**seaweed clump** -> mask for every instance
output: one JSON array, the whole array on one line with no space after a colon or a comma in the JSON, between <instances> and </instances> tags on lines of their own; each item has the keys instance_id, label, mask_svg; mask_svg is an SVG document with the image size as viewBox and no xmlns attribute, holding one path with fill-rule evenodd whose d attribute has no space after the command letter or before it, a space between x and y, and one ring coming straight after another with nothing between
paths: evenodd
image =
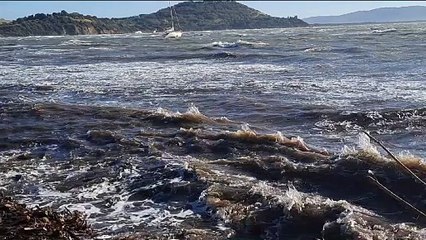
<instances>
[{"instance_id":1,"label":"seaweed clump","mask_svg":"<svg viewBox=\"0 0 426 240\"><path fill-rule=\"evenodd\" d=\"M89 238L94 236L94 233L90 226L87 224L85 215L77 211L72 212L66 209L66 210L60 212L56 211L49 207L41 208L39 207L29 208L24 204L19 203L10 197L6 196L0 196L0 239L12 239L16 240L23 239L27 240L38 239L76 239Z\"/></svg>"}]
</instances>

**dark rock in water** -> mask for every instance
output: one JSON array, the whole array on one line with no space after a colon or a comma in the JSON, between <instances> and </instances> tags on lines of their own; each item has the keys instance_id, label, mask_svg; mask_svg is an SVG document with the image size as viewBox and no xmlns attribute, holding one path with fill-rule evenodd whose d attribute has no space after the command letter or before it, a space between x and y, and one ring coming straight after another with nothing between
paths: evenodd
<instances>
[{"instance_id":1,"label":"dark rock in water","mask_svg":"<svg viewBox=\"0 0 426 240\"><path fill-rule=\"evenodd\" d=\"M143 200L147 199L151 199L156 202L169 202L178 201L189 202L194 201L198 199L199 195L205 188L205 184L198 183L194 182L195 183L179 183L167 184L154 188L142 189L137 192L129 197L129 201Z\"/></svg>"},{"instance_id":2,"label":"dark rock in water","mask_svg":"<svg viewBox=\"0 0 426 240\"><path fill-rule=\"evenodd\" d=\"M17 181L21 180L22 176L21 174L18 174L14 176L11 178L15 181Z\"/></svg>"},{"instance_id":3,"label":"dark rock in water","mask_svg":"<svg viewBox=\"0 0 426 240\"><path fill-rule=\"evenodd\" d=\"M66 139L62 141L61 144L62 147L68 150L75 149L80 147L80 142L76 140L72 139Z\"/></svg>"},{"instance_id":4,"label":"dark rock in water","mask_svg":"<svg viewBox=\"0 0 426 240\"><path fill-rule=\"evenodd\" d=\"M164 8L153 14L142 14L138 16L123 18L98 18L94 16L84 15L77 13L67 13L65 10L59 13L47 14L41 13L22 18L19 18L12 22L0 24L0 36L60 35L103 34L130 33L138 31L144 31L151 32L156 29L166 29L170 27L170 12L168 8ZM309 25L296 17L281 18L277 17L273 17L239 3L232 1L205 1L203 2L183 2L176 5L175 9L179 17L181 27L184 31L205 30L241 29L266 28L301 27Z\"/></svg>"},{"instance_id":5,"label":"dark rock in water","mask_svg":"<svg viewBox=\"0 0 426 240\"><path fill-rule=\"evenodd\" d=\"M204 148L201 145L197 144L187 144L186 148L186 152L189 153L197 153L197 152L199 153L204 152Z\"/></svg>"},{"instance_id":6,"label":"dark rock in water","mask_svg":"<svg viewBox=\"0 0 426 240\"><path fill-rule=\"evenodd\" d=\"M87 139L92 142L98 144L106 144L118 142L121 138L112 132L107 130L89 130L87 134Z\"/></svg>"},{"instance_id":7,"label":"dark rock in water","mask_svg":"<svg viewBox=\"0 0 426 240\"><path fill-rule=\"evenodd\" d=\"M98 169L92 169L89 171L85 173L79 174L69 177L56 186L57 190L62 191L68 191L72 189L102 182L103 180L102 178L107 176L110 174L108 170L104 169L100 169L96 168Z\"/></svg>"},{"instance_id":8,"label":"dark rock in water","mask_svg":"<svg viewBox=\"0 0 426 240\"><path fill-rule=\"evenodd\" d=\"M51 91L55 89L54 86L46 85L37 85L39 86L35 86L34 89L34 90L39 91Z\"/></svg>"},{"instance_id":9,"label":"dark rock in water","mask_svg":"<svg viewBox=\"0 0 426 240\"><path fill-rule=\"evenodd\" d=\"M28 160L32 158L33 158L34 155L30 153L22 153L24 154L20 154L14 157L14 159L19 160Z\"/></svg>"},{"instance_id":10,"label":"dark rock in water","mask_svg":"<svg viewBox=\"0 0 426 240\"><path fill-rule=\"evenodd\" d=\"M217 154L228 154L233 152L234 151L231 144L226 140L220 139L212 146L212 151L216 153Z\"/></svg>"}]
</instances>

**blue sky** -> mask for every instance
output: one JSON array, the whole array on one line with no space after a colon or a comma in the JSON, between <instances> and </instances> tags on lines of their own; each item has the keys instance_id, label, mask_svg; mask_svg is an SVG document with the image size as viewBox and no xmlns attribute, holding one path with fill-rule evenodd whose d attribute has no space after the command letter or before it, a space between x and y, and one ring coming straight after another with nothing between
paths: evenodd
<instances>
[{"instance_id":1,"label":"blue sky","mask_svg":"<svg viewBox=\"0 0 426 240\"><path fill-rule=\"evenodd\" d=\"M139 2L135 1L110 1L106 2L96 1L82 1L78 2L66 1L60 1L56 2L52 1L33 1L18 1L14 2L10 1L0 1L0 18L10 19L10 20L37 13L50 13L65 10L69 12L78 12L83 14L94 15L101 17L121 17L132 16L144 13L151 13L168 6L168 1L143 1ZM380 7L414 6L415 5L426 6L426 2L418 1L346 1L344 2L308 1L238 1L244 4L257 9L270 15L282 17L298 15L301 18L323 15L338 15L355 11L364 10L368 10ZM180 1L172 1L172 3L177 3Z\"/></svg>"}]
</instances>

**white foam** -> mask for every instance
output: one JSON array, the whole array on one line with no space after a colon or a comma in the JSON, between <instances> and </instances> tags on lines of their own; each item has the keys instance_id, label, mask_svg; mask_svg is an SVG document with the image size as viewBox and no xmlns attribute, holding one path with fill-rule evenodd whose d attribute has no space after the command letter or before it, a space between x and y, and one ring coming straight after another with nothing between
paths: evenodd
<instances>
[{"instance_id":1,"label":"white foam","mask_svg":"<svg viewBox=\"0 0 426 240\"><path fill-rule=\"evenodd\" d=\"M103 183L93 185L88 188L82 188L77 195L78 200L85 199L99 199L99 195L107 193L115 193L117 190L118 183L112 184L106 179L102 182Z\"/></svg>"},{"instance_id":2,"label":"white foam","mask_svg":"<svg viewBox=\"0 0 426 240\"><path fill-rule=\"evenodd\" d=\"M42 197L52 197L65 199L71 197L73 193L61 192L51 189L47 189L43 187L41 187L40 189L39 187L38 194Z\"/></svg>"},{"instance_id":3,"label":"white foam","mask_svg":"<svg viewBox=\"0 0 426 240\"><path fill-rule=\"evenodd\" d=\"M377 149L371 142L369 137L364 133L360 133L358 136L358 145L361 150L380 156L380 152Z\"/></svg>"},{"instance_id":4,"label":"white foam","mask_svg":"<svg viewBox=\"0 0 426 240\"><path fill-rule=\"evenodd\" d=\"M312 48L308 48L303 51L305 52L321 52L330 50L330 48L328 47L310 47Z\"/></svg>"},{"instance_id":5,"label":"white foam","mask_svg":"<svg viewBox=\"0 0 426 240\"><path fill-rule=\"evenodd\" d=\"M240 40L237 41L237 44L243 45L254 46L266 46L270 44L263 42L260 41L258 42L245 41L240 39Z\"/></svg>"},{"instance_id":6,"label":"white foam","mask_svg":"<svg viewBox=\"0 0 426 240\"><path fill-rule=\"evenodd\" d=\"M386 33L395 32L398 30L394 28L390 28L388 29L376 29L371 32L374 33Z\"/></svg>"},{"instance_id":7,"label":"white foam","mask_svg":"<svg viewBox=\"0 0 426 240\"><path fill-rule=\"evenodd\" d=\"M226 42L219 41L211 43L211 46L215 47L226 48L234 48L239 46L240 45L236 42Z\"/></svg>"},{"instance_id":8,"label":"white foam","mask_svg":"<svg viewBox=\"0 0 426 240\"><path fill-rule=\"evenodd\" d=\"M65 41L59 44L60 45L64 46L73 45L78 45L87 46L92 44L91 42L78 39L71 39L66 41Z\"/></svg>"},{"instance_id":9,"label":"white foam","mask_svg":"<svg viewBox=\"0 0 426 240\"><path fill-rule=\"evenodd\" d=\"M65 210L65 208L69 209L71 211L77 211L85 213L88 217L89 219L91 215L96 214L102 214L102 211L98 208L93 205L94 204L88 203L75 203L73 204L69 204L63 205L58 209L61 211Z\"/></svg>"},{"instance_id":10,"label":"white foam","mask_svg":"<svg viewBox=\"0 0 426 240\"><path fill-rule=\"evenodd\" d=\"M197 107L192 103L191 103L186 113L194 115L202 115Z\"/></svg>"}]
</instances>

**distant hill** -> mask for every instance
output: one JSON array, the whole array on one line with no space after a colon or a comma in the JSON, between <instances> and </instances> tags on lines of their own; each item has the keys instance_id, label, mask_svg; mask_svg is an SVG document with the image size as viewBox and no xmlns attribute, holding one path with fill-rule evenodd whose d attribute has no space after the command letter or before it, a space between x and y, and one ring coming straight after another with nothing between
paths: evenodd
<instances>
[{"instance_id":1,"label":"distant hill","mask_svg":"<svg viewBox=\"0 0 426 240\"><path fill-rule=\"evenodd\" d=\"M341 15L337 16L323 16L313 17L302 19L306 22L312 24L328 24L351 23L364 23L369 22L373 23L386 22L396 22L413 21L417 21L426 20L426 7L422 6L412 6L408 7L393 7L379 8L367 11L359 11Z\"/></svg>"},{"instance_id":2,"label":"distant hill","mask_svg":"<svg viewBox=\"0 0 426 240\"><path fill-rule=\"evenodd\" d=\"M100 18L63 11L59 13L47 14L40 13L26 17L17 19L9 23L0 25L0 35L5 36L55 35L101 34L127 33L138 31L144 31L163 30L170 27L170 10L166 8L151 14L142 14L137 16L124 18ZM295 17L282 18L272 17L261 12L234 1L205 1L201 2L183 2L175 5L175 9L178 15L181 28L185 31L204 30L241 29L264 28L276 28L308 26L307 23Z\"/></svg>"},{"instance_id":3,"label":"distant hill","mask_svg":"<svg viewBox=\"0 0 426 240\"><path fill-rule=\"evenodd\" d=\"M9 20L6 20L2 18L0 18L0 24L2 24L10 22Z\"/></svg>"}]
</instances>

